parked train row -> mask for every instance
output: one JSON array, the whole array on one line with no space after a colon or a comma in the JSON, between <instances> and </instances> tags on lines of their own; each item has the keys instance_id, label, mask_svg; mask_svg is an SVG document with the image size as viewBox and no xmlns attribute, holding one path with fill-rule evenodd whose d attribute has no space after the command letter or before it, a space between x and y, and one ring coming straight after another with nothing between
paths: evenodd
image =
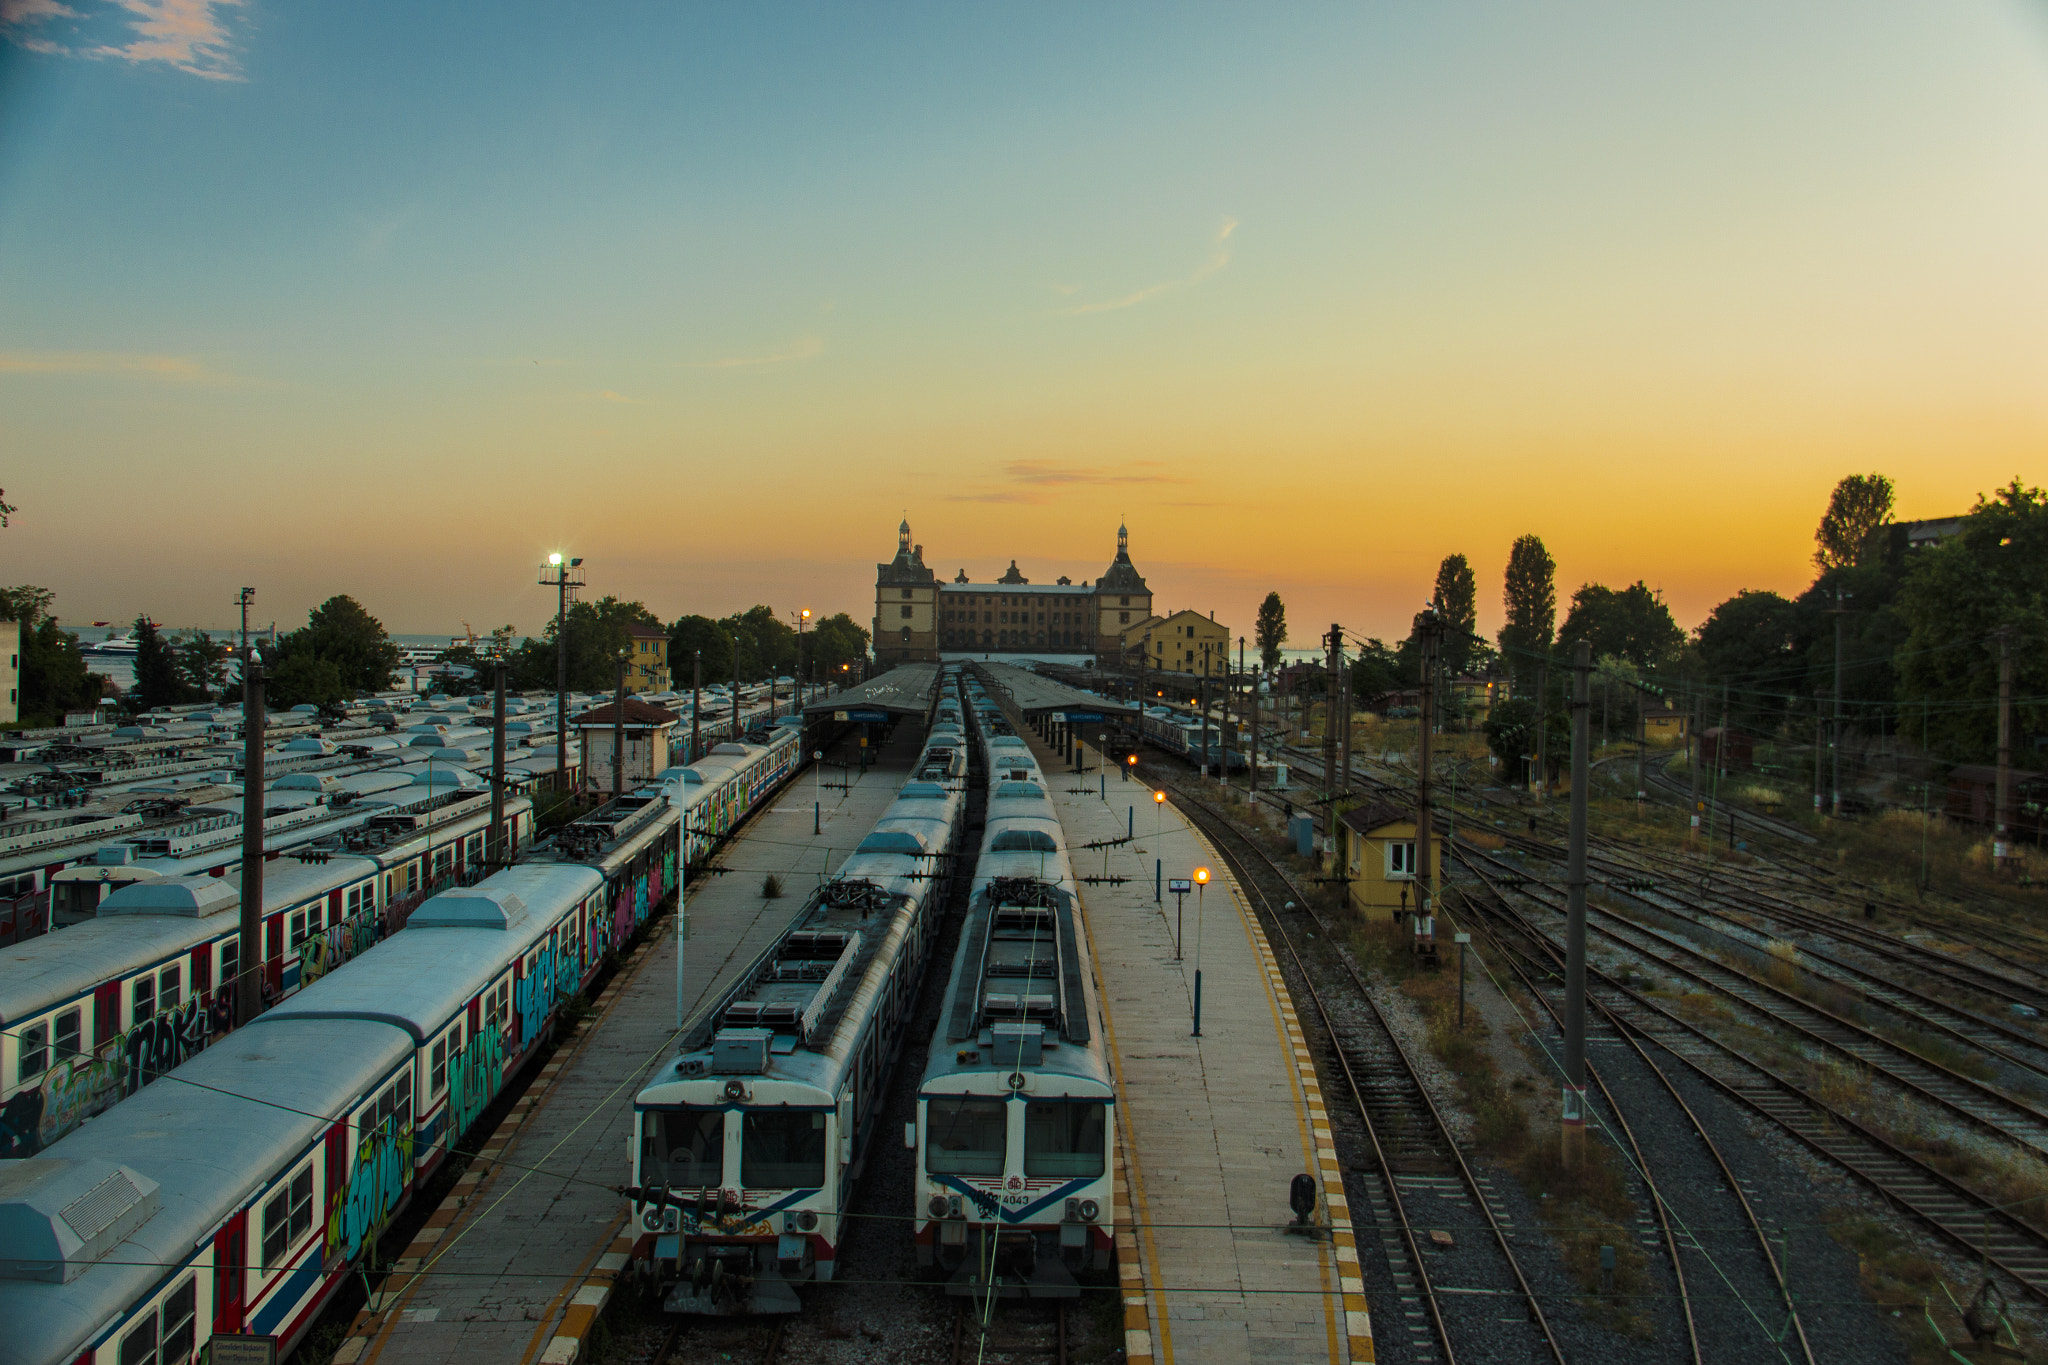
<instances>
[{"instance_id":1,"label":"parked train row","mask_svg":"<svg viewBox=\"0 0 2048 1365\"><path fill-rule=\"evenodd\" d=\"M786 728L764 745L730 745L567 826L521 864L429 898L393 933L34 1155L0 1169L0 1321L0 1365L127 1365L194 1360L215 1332L274 1335L288 1352L393 1215L546 1038L565 1000L583 989L675 884L683 858L708 846L796 766L801 743Z\"/></svg>"},{"instance_id":2,"label":"parked train row","mask_svg":"<svg viewBox=\"0 0 2048 1365\"><path fill-rule=\"evenodd\" d=\"M987 817L939 1028L922 1059L916 1121L905 1135L918 1169L908 1227L918 1264L945 1276L952 1293L1078 1294L1075 1273L1108 1268L1113 1249L1111 1182L1114 1092L1096 1027L1092 971L1060 825L1035 758L978 682L949 669L933 725L909 779L857 851L682 1039L677 1057L637 1096L637 1138L631 1158L636 1263L657 1278L668 1311L714 1314L796 1312L795 1283L838 1276L851 1186L876 1140L877 1119L965 835L969 745L977 744L989 785Z\"/></svg>"},{"instance_id":3,"label":"parked train row","mask_svg":"<svg viewBox=\"0 0 2048 1365\"><path fill-rule=\"evenodd\" d=\"M1137 721L1140 738L1207 770L1222 764L1230 773L1245 771L1248 745L1247 732L1234 724L1226 728L1211 716L1206 722L1195 710L1157 704L1144 707Z\"/></svg>"}]
</instances>

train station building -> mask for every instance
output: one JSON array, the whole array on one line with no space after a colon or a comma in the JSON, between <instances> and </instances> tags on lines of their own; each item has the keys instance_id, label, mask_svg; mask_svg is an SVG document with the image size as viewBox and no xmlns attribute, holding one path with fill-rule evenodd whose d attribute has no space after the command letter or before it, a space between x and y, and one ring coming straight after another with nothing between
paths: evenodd
<instances>
[{"instance_id":1,"label":"train station building","mask_svg":"<svg viewBox=\"0 0 2048 1365\"><path fill-rule=\"evenodd\" d=\"M1008 572L992 583L973 583L962 569L953 581L944 583L924 561L923 546L913 544L907 518L899 527L899 548L893 561L879 564L873 636L877 667L886 668L903 662L938 662L946 654L1028 653L1077 656L1111 668L1122 660L1124 631L1151 615L1152 592L1129 558L1127 527L1118 527L1116 555L1104 574L1091 583L1062 576L1052 583L1032 583L1012 560Z\"/></svg>"}]
</instances>

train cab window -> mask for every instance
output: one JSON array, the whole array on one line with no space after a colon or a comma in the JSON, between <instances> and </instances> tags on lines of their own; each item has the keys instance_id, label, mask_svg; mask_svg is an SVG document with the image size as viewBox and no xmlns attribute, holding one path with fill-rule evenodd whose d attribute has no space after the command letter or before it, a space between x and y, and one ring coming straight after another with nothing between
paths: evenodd
<instances>
[{"instance_id":1,"label":"train cab window","mask_svg":"<svg viewBox=\"0 0 2048 1365\"><path fill-rule=\"evenodd\" d=\"M22 1029L19 1038L18 1082L25 1084L48 1069L50 1062L49 1038L50 1027L47 1021L33 1024Z\"/></svg>"},{"instance_id":2,"label":"train cab window","mask_svg":"<svg viewBox=\"0 0 2048 1365\"><path fill-rule=\"evenodd\" d=\"M1100 1103L1030 1102L1025 1107L1024 1173L1028 1177L1100 1177L1105 1169L1105 1106Z\"/></svg>"},{"instance_id":3,"label":"train cab window","mask_svg":"<svg viewBox=\"0 0 2048 1365\"><path fill-rule=\"evenodd\" d=\"M990 852L1031 852L1058 853L1058 846L1049 832L1033 829L1011 829L998 832L990 846Z\"/></svg>"},{"instance_id":4,"label":"train cab window","mask_svg":"<svg viewBox=\"0 0 2048 1365\"><path fill-rule=\"evenodd\" d=\"M724 1114L720 1109L686 1107L649 1111L643 1117L641 1174L642 1184L658 1184L673 1188L716 1186L723 1184Z\"/></svg>"},{"instance_id":5,"label":"train cab window","mask_svg":"<svg viewBox=\"0 0 2048 1365\"><path fill-rule=\"evenodd\" d=\"M284 1268L286 1254L312 1228L313 1172L310 1163L292 1177L288 1184L281 1187L265 1202L263 1216L263 1272L273 1274Z\"/></svg>"},{"instance_id":6,"label":"train cab window","mask_svg":"<svg viewBox=\"0 0 2048 1365\"><path fill-rule=\"evenodd\" d=\"M351 919L370 907L365 902L374 900L374 882L366 882L348 890L345 896L343 912L346 918Z\"/></svg>"},{"instance_id":7,"label":"train cab window","mask_svg":"<svg viewBox=\"0 0 2048 1365\"><path fill-rule=\"evenodd\" d=\"M131 998L132 1009L131 1014L132 1023L140 1023L155 1016L155 978L153 974L145 974L135 979L132 985Z\"/></svg>"},{"instance_id":8,"label":"train cab window","mask_svg":"<svg viewBox=\"0 0 2048 1365\"><path fill-rule=\"evenodd\" d=\"M1000 1175L1004 1168L1007 1148L1006 1127L1006 1102L999 1099L957 1098L928 1101L926 1169L930 1174L980 1175Z\"/></svg>"},{"instance_id":9,"label":"train cab window","mask_svg":"<svg viewBox=\"0 0 2048 1365\"><path fill-rule=\"evenodd\" d=\"M799 1188L822 1187L825 1177L826 1113L819 1111L749 1111L744 1114L742 1129L742 1185L749 1188Z\"/></svg>"}]
</instances>

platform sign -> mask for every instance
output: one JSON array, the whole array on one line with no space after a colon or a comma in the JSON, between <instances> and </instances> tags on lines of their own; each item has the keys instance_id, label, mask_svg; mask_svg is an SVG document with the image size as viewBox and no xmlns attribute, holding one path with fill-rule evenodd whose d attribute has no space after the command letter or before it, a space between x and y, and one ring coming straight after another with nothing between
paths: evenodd
<instances>
[{"instance_id":1,"label":"platform sign","mask_svg":"<svg viewBox=\"0 0 2048 1365\"><path fill-rule=\"evenodd\" d=\"M1067 723L1092 723L1104 721L1104 715L1098 712L1076 711L1069 711L1064 714L1064 718Z\"/></svg>"},{"instance_id":2,"label":"platform sign","mask_svg":"<svg viewBox=\"0 0 2048 1365\"><path fill-rule=\"evenodd\" d=\"M1192 881L1188 879L1169 879L1167 886L1168 892L1172 894L1188 894L1192 892Z\"/></svg>"},{"instance_id":3,"label":"platform sign","mask_svg":"<svg viewBox=\"0 0 2048 1365\"><path fill-rule=\"evenodd\" d=\"M214 1333L210 1338L209 1355L211 1365L277 1365L277 1340L276 1336Z\"/></svg>"},{"instance_id":4,"label":"platform sign","mask_svg":"<svg viewBox=\"0 0 2048 1365\"><path fill-rule=\"evenodd\" d=\"M844 713L846 718L854 722L873 723L885 723L889 718L888 712L869 710L857 710Z\"/></svg>"}]
</instances>

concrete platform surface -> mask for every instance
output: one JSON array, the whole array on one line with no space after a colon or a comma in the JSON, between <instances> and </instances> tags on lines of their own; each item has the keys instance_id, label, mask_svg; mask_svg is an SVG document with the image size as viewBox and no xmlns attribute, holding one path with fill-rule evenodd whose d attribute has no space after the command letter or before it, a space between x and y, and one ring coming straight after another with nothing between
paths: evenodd
<instances>
[{"instance_id":1,"label":"concrete platform surface","mask_svg":"<svg viewBox=\"0 0 2048 1365\"><path fill-rule=\"evenodd\" d=\"M1128 1360L1198 1361L1206 1365L1282 1365L1373 1360L1371 1329L1340 1172L1311 1057L1264 933L1225 863L1171 803L1158 806L1143 783L1078 775L1034 737L1070 847L1136 834L1129 846L1072 854L1077 877L1128 876L1129 883L1080 887L1119 1091L1122 1158L1133 1228L1120 1242L1136 1252L1138 1267L1123 1266ZM1320 1237L1290 1232L1289 1183L1301 1172L1315 1177L1323 1196ZM1155 862L1164 878L1191 878L1197 866L1211 869L1207 891L1187 896L1181 913L1171 892L1154 899ZM1201 1037L1193 1036L1194 984L1198 953L1202 979Z\"/></svg>"}]
</instances>

